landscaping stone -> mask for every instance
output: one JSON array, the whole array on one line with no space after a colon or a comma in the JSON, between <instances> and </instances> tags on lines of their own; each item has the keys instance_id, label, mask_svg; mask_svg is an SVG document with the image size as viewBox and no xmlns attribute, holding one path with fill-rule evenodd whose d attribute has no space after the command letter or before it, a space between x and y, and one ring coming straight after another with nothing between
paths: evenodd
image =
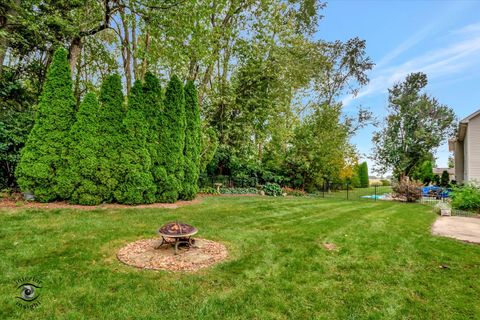
<instances>
[{"instance_id":1,"label":"landscaping stone","mask_svg":"<svg viewBox=\"0 0 480 320\"><path fill-rule=\"evenodd\" d=\"M451 216L451 209L441 209L440 214L442 216Z\"/></svg>"}]
</instances>

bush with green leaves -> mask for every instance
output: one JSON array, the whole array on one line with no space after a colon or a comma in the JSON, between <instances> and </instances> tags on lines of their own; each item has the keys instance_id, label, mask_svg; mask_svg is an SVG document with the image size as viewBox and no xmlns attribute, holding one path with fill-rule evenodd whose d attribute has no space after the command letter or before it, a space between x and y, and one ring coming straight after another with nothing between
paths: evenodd
<instances>
[{"instance_id":1,"label":"bush with green leaves","mask_svg":"<svg viewBox=\"0 0 480 320\"><path fill-rule=\"evenodd\" d=\"M121 78L117 73L106 78L103 82L101 87L99 99L100 105L98 116L99 125L98 129L99 147L97 178L98 184L98 194L106 202L112 202L117 199L123 199L122 191L118 190L120 183L124 180L126 169L121 157L121 151L119 146L121 146L124 138L124 127L123 120L125 116L124 97L123 98Z\"/></svg>"},{"instance_id":2,"label":"bush with green leaves","mask_svg":"<svg viewBox=\"0 0 480 320\"><path fill-rule=\"evenodd\" d=\"M185 87L185 112L186 120L185 137L184 160L184 177L181 198L185 200L189 200L194 199L198 191L198 182L200 170L201 132L200 110L199 109L197 91L193 82L194 81L188 81Z\"/></svg>"},{"instance_id":3,"label":"bush with green leaves","mask_svg":"<svg viewBox=\"0 0 480 320\"><path fill-rule=\"evenodd\" d=\"M36 88L32 87L28 82L18 79L20 75L13 70L9 70L6 66L3 66L0 76L0 188L7 187L16 189L17 185L15 177L15 169L20 158L21 151L25 144L34 122L34 105L38 95L35 94Z\"/></svg>"},{"instance_id":4,"label":"bush with green leaves","mask_svg":"<svg viewBox=\"0 0 480 320\"><path fill-rule=\"evenodd\" d=\"M146 107L144 99L143 87L141 81L137 80L131 89L128 99L128 110L123 122L125 127L124 137L119 147L121 156L121 164L125 171L123 178L117 189L116 199L119 203L132 204L152 203L155 202L156 187L154 181L151 170L151 160L147 145L147 136L149 133L149 128L146 119Z\"/></svg>"},{"instance_id":5,"label":"bush with green leaves","mask_svg":"<svg viewBox=\"0 0 480 320\"><path fill-rule=\"evenodd\" d=\"M99 148L98 129L98 122L97 115L99 111L99 104L95 93L88 93L84 98L77 113L77 119L70 132L70 150L68 156L68 167L66 170L65 183L70 184L69 188L71 192L70 202L86 205L96 205L100 203L104 200L99 189L97 177Z\"/></svg>"},{"instance_id":6,"label":"bush with green leaves","mask_svg":"<svg viewBox=\"0 0 480 320\"><path fill-rule=\"evenodd\" d=\"M210 187L202 187L204 188L200 188L199 191L200 194L212 194L210 195L218 194L218 192L216 188Z\"/></svg>"},{"instance_id":7,"label":"bush with green leaves","mask_svg":"<svg viewBox=\"0 0 480 320\"><path fill-rule=\"evenodd\" d=\"M480 187L473 184L467 184L461 187L454 187L453 191L451 195L451 204L454 209L464 210L469 211L475 211L480 212Z\"/></svg>"},{"instance_id":8,"label":"bush with green leaves","mask_svg":"<svg viewBox=\"0 0 480 320\"><path fill-rule=\"evenodd\" d=\"M66 166L66 155L69 146L68 141L70 130L75 119L75 101L72 90L71 74L67 58L67 51L62 48L56 51L49 67L35 118L35 122L21 153L21 158L16 170L16 175L19 186L24 191L33 193L36 199L43 202L54 200L65 193L63 186L58 184L58 170Z\"/></svg>"},{"instance_id":9,"label":"bush with green leaves","mask_svg":"<svg viewBox=\"0 0 480 320\"><path fill-rule=\"evenodd\" d=\"M165 93L164 106L164 110L161 120L162 128L160 132L159 154L160 164L165 170L165 175L159 186L159 196L158 200L162 202L175 202L179 197L179 195L182 191L182 186L184 178L184 158L185 136L186 119L185 118L185 101L183 85L179 78L174 75L169 82Z\"/></svg>"},{"instance_id":10,"label":"bush with green leaves","mask_svg":"<svg viewBox=\"0 0 480 320\"><path fill-rule=\"evenodd\" d=\"M263 190L267 196L278 196L282 195L282 190L280 186L278 184L274 183L268 183L264 185Z\"/></svg>"},{"instance_id":11,"label":"bush with green leaves","mask_svg":"<svg viewBox=\"0 0 480 320\"><path fill-rule=\"evenodd\" d=\"M384 186L391 186L391 181L386 179L384 179L380 180L380 181L383 187Z\"/></svg>"}]
</instances>

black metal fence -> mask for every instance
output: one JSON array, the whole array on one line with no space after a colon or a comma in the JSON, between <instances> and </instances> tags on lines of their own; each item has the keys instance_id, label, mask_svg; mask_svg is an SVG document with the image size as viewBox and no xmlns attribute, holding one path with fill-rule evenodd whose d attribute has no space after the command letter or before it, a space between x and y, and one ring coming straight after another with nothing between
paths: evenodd
<instances>
[{"instance_id":1,"label":"black metal fence","mask_svg":"<svg viewBox=\"0 0 480 320\"><path fill-rule=\"evenodd\" d=\"M405 202L405 200L394 196L391 186L378 185L374 185L364 188L353 187L350 183L336 183L326 181L318 190L313 193L305 193L305 195L328 199L349 200L368 200L373 201L386 200L401 201ZM261 184L265 184L265 182L255 177L249 177L211 176L201 175L199 179L199 184L200 188L210 187L215 188L221 186L221 188L257 188ZM442 187L431 186L420 189L421 195L416 202L434 207L440 203L450 203L451 189ZM468 216L477 215L474 212L452 209L452 215Z\"/></svg>"},{"instance_id":2,"label":"black metal fence","mask_svg":"<svg viewBox=\"0 0 480 320\"><path fill-rule=\"evenodd\" d=\"M375 201L388 198L392 192L391 186L387 186L375 185L368 187L364 188L354 187L348 183L331 183L327 182L323 184L321 189L314 194L322 198L334 199L357 200L371 200Z\"/></svg>"},{"instance_id":3,"label":"black metal fence","mask_svg":"<svg viewBox=\"0 0 480 320\"><path fill-rule=\"evenodd\" d=\"M391 192L391 186L373 186L365 188L354 188L350 183L341 183L326 182L319 188L320 189L308 195L324 198L354 200L375 200L386 198ZM264 184L265 182L255 177L242 177L220 176L222 175L213 176L201 175L199 178L199 187L202 188L210 187L215 188L220 185L223 188L254 188L259 186L259 184Z\"/></svg>"},{"instance_id":4,"label":"black metal fence","mask_svg":"<svg viewBox=\"0 0 480 320\"><path fill-rule=\"evenodd\" d=\"M255 177L235 177L222 175L210 176L204 175L200 175L199 180L199 188L212 187L216 187L216 184L221 184L225 188L242 188L255 187L261 183L259 179Z\"/></svg>"}]
</instances>

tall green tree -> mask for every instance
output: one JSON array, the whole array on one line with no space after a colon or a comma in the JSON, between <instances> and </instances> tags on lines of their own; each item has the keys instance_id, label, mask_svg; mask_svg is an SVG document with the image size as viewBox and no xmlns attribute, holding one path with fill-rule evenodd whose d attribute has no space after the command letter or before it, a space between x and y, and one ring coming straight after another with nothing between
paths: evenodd
<instances>
[{"instance_id":1,"label":"tall green tree","mask_svg":"<svg viewBox=\"0 0 480 320\"><path fill-rule=\"evenodd\" d=\"M143 87L143 96L145 108L145 115L148 125L148 129L146 141L146 145L151 159L151 169L154 184L156 187L156 199L160 201L160 195L161 185L165 183L167 174L165 169L163 166L164 160L162 156L161 149L162 116L163 108L163 95L159 80L155 75L150 72L146 72Z\"/></svg>"},{"instance_id":2,"label":"tall green tree","mask_svg":"<svg viewBox=\"0 0 480 320\"><path fill-rule=\"evenodd\" d=\"M65 49L61 48L55 52L52 63L49 68L35 119L35 123L29 136L25 147L22 151L21 159L16 171L18 182L22 190L32 192L39 201L50 201L56 198L63 191L59 189L57 177L58 170L65 166L65 156L68 150L68 139L70 130L75 118L75 100L73 96L70 70Z\"/></svg>"},{"instance_id":3,"label":"tall green tree","mask_svg":"<svg viewBox=\"0 0 480 320\"><path fill-rule=\"evenodd\" d=\"M175 74L170 80L166 89L164 104L164 111L162 115L162 128L160 136L159 155L163 161L159 164L165 168L166 177L160 187L160 192L159 200L163 202L175 202L182 191L182 186L184 178L184 159L185 137L186 120L185 115L185 100L183 84Z\"/></svg>"},{"instance_id":4,"label":"tall green tree","mask_svg":"<svg viewBox=\"0 0 480 320\"><path fill-rule=\"evenodd\" d=\"M325 104L319 106L313 114L306 117L296 129L292 145L288 152L285 169L293 186L313 190L322 185L325 179L334 181L339 179L341 171L345 166L345 159L350 158L354 151L353 147L349 142L349 129L341 120L341 109L340 105L332 107Z\"/></svg>"},{"instance_id":5,"label":"tall green tree","mask_svg":"<svg viewBox=\"0 0 480 320\"><path fill-rule=\"evenodd\" d=\"M440 184L442 187L446 187L448 186L450 181L450 177L448 171L444 170L442 173L441 177Z\"/></svg>"},{"instance_id":6,"label":"tall green tree","mask_svg":"<svg viewBox=\"0 0 480 320\"><path fill-rule=\"evenodd\" d=\"M433 155L430 155L430 159L424 160L421 165L419 165L417 169L412 175L413 179L422 181L425 185L427 185L432 181L433 177L434 158Z\"/></svg>"},{"instance_id":7,"label":"tall green tree","mask_svg":"<svg viewBox=\"0 0 480 320\"><path fill-rule=\"evenodd\" d=\"M407 76L404 82L396 84L389 90L389 113L385 120L385 127L374 134L373 141L375 146L374 153L374 158L380 172L384 173L390 169L394 174L398 179L405 176L411 177L418 166L434 152L445 138L451 135L454 129L454 122L455 116L454 112L450 107L441 104L434 98L422 92L428 83L426 73L414 73Z\"/></svg>"},{"instance_id":8,"label":"tall green tree","mask_svg":"<svg viewBox=\"0 0 480 320\"><path fill-rule=\"evenodd\" d=\"M98 160L98 155L100 151L99 144L98 129L98 118L99 106L97 97L95 93L91 92L84 97L76 116L76 121L71 130L70 135L70 146L68 158L68 167L66 171L68 181L71 185L72 193L70 198L71 202L86 205L95 205L99 204L103 201L101 187L97 180Z\"/></svg>"},{"instance_id":9,"label":"tall green tree","mask_svg":"<svg viewBox=\"0 0 480 320\"><path fill-rule=\"evenodd\" d=\"M144 98L143 89L141 81L137 80L130 91L128 98L128 110L124 120L125 132L121 145L119 147L121 155L120 161L125 170L125 174L117 190L116 200L121 203L131 204L152 203L155 201L156 186L155 186L151 170L151 158L147 146L147 136L149 133L149 128L146 116L146 107Z\"/></svg>"},{"instance_id":10,"label":"tall green tree","mask_svg":"<svg viewBox=\"0 0 480 320\"><path fill-rule=\"evenodd\" d=\"M358 167L358 173L360 185L361 188L365 188L369 187L369 178L368 167L367 162L362 162Z\"/></svg>"},{"instance_id":11,"label":"tall green tree","mask_svg":"<svg viewBox=\"0 0 480 320\"><path fill-rule=\"evenodd\" d=\"M183 189L181 194L183 199L188 200L194 199L198 191L198 185L201 145L201 122L197 91L193 81L188 81L185 87L185 106L186 124L185 137L184 160L184 174Z\"/></svg>"},{"instance_id":12,"label":"tall green tree","mask_svg":"<svg viewBox=\"0 0 480 320\"><path fill-rule=\"evenodd\" d=\"M207 167L212 161L215 155L218 145L218 138L216 133L214 129L210 127L202 127L201 134L201 144L200 161L199 172L204 173Z\"/></svg>"},{"instance_id":13,"label":"tall green tree","mask_svg":"<svg viewBox=\"0 0 480 320\"><path fill-rule=\"evenodd\" d=\"M119 184L123 181L126 170L124 163L121 159L121 151L119 147L122 145L124 137L124 127L123 120L125 116L124 97L123 98L121 78L117 73L106 78L102 84L99 97L100 107L98 115L99 126L98 133L100 152L98 158L99 168L97 172L97 177L102 198L107 202L111 202L118 198L123 200L123 196L119 190Z\"/></svg>"}]
</instances>

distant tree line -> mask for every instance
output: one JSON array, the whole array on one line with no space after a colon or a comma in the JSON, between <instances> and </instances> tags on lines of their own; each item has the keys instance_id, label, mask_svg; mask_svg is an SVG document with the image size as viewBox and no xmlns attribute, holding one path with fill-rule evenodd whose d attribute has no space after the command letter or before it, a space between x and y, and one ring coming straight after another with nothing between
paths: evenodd
<instances>
[{"instance_id":1,"label":"distant tree line","mask_svg":"<svg viewBox=\"0 0 480 320\"><path fill-rule=\"evenodd\" d=\"M179 199L191 200L197 194L200 163L201 139L200 115L196 88L190 80L185 87L178 77L172 76L164 94L157 77L147 72L143 81L135 81L125 102L120 75L115 74L106 77L102 84L98 98L94 92L86 94L77 110L72 88L72 82L66 49L57 50L49 67L32 129L22 151L16 174L19 186L23 191L32 193L38 201L68 200L74 203L91 205L107 202L134 204L161 202L174 202Z\"/></svg>"}]
</instances>

